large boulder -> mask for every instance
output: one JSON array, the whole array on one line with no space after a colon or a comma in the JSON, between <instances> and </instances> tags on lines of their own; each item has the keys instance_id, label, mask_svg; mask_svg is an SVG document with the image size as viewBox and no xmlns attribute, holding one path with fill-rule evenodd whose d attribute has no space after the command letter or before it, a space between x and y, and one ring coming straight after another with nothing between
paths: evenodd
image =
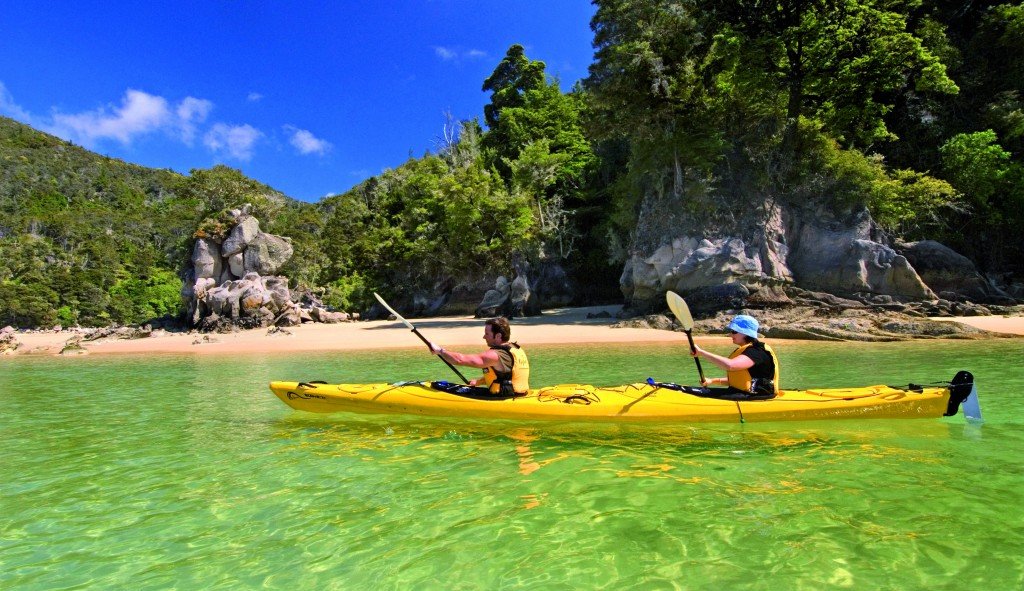
<instances>
[{"instance_id":1,"label":"large boulder","mask_svg":"<svg viewBox=\"0 0 1024 591\"><path fill-rule=\"evenodd\" d=\"M320 307L312 307L309 312L312 321L326 323L335 323L346 322L350 320L350 315L343 312L332 312Z\"/></svg>"},{"instance_id":2,"label":"large boulder","mask_svg":"<svg viewBox=\"0 0 1024 591\"><path fill-rule=\"evenodd\" d=\"M525 309L530 298L531 294L527 278L523 275L518 275L512 282L510 286L509 302L510 308L510 316L515 317L521 317L525 315Z\"/></svg>"},{"instance_id":3,"label":"large boulder","mask_svg":"<svg viewBox=\"0 0 1024 591\"><path fill-rule=\"evenodd\" d=\"M792 263L798 284L807 289L843 294L850 294L863 292L915 299L935 299L935 295L921 279L906 258L885 245L867 240L851 239L847 236L827 233L821 233L814 236L814 248L801 251Z\"/></svg>"},{"instance_id":4,"label":"large boulder","mask_svg":"<svg viewBox=\"0 0 1024 591\"><path fill-rule=\"evenodd\" d=\"M242 252L257 235L260 234L259 222L255 217L249 216L244 216L231 231L228 237L223 243L221 250L222 256L228 257Z\"/></svg>"},{"instance_id":5,"label":"large boulder","mask_svg":"<svg viewBox=\"0 0 1024 591\"><path fill-rule=\"evenodd\" d=\"M788 259L797 284L805 289L818 290L839 294L870 293L913 299L935 299L935 295L921 279L906 258L888 246L872 239L873 224L866 210L860 209L851 212L842 220L830 219L819 211L791 213L791 253Z\"/></svg>"},{"instance_id":6,"label":"large boulder","mask_svg":"<svg viewBox=\"0 0 1024 591\"><path fill-rule=\"evenodd\" d=\"M245 248L243 258L245 272L255 272L261 275L273 275L286 262L290 259L293 253L293 247L287 238L261 232L254 237Z\"/></svg>"},{"instance_id":7,"label":"large boulder","mask_svg":"<svg viewBox=\"0 0 1024 591\"><path fill-rule=\"evenodd\" d=\"M241 316L241 310L240 297L242 293L248 285L245 281L239 280L228 282L208 290L206 298L206 305L209 311L213 314L222 317L227 317L237 321Z\"/></svg>"},{"instance_id":8,"label":"large boulder","mask_svg":"<svg viewBox=\"0 0 1024 591\"><path fill-rule=\"evenodd\" d=\"M485 293L483 298L473 315L478 318L493 317L501 314L509 299L511 294L511 284L506 277L500 276L496 279L494 288Z\"/></svg>"},{"instance_id":9,"label":"large boulder","mask_svg":"<svg viewBox=\"0 0 1024 591\"><path fill-rule=\"evenodd\" d=\"M942 295L946 299L955 299L1012 305L1014 300L1010 295L993 285L980 274L973 263L966 257L938 242L931 240L924 240L910 243L897 243L896 248L909 262L932 291Z\"/></svg>"},{"instance_id":10,"label":"large boulder","mask_svg":"<svg viewBox=\"0 0 1024 591\"><path fill-rule=\"evenodd\" d=\"M303 314L299 306L293 303L289 303L289 305L278 315L273 319L273 323L277 326L296 326L301 324Z\"/></svg>"},{"instance_id":11,"label":"large boulder","mask_svg":"<svg viewBox=\"0 0 1024 591\"><path fill-rule=\"evenodd\" d=\"M196 240L191 259L195 278L212 278L216 279L220 277L222 269L222 262L220 249L216 242L200 238Z\"/></svg>"},{"instance_id":12,"label":"large boulder","mask_svg":"<svg viewBox=\"0 0 1024 591\"><path fill-rule=\"evenodd\" d=\"M288 303L292 301L287 278L280 276L261 277L262 284L275 308L278 310L284 309Z\"/></svg>"},{"instance_id":13,"label":"large boulder","mask_svg":"<svg viewBox=\"0 0 1024 591\"><path fill-rule=\"evenodd\" d=\"M10 326L5 326L0 332L0 355L5 355L12 354L22 345L17 339L15 329Z\"/></svg>"},{"instance_id":14,"label":"large boulder","mask_svg":"<svg viewBox=\"0 0 1024 591\"><path fill-rule=\"evenodd\" d=\"M788 246L767 237L749 244L739 237L729 237L712 240L693 237L679 237L664 245L645 258L635 254L626 264L619 284L626 299L635 302L657 300L668 290L684 293L715 286L734 283L752 287L793 282L793 276L787 264Z\"/></svg>"},{"instance_id":15,"label":"large boulder","mask_svg":"<svg viewBox=\"0 0 1024 591\"><path fill-rule=\"evenodd\" d=\"M244 257L242 252L237 252L227 256L226 260L228 269L233 278L239 278L245 276Z\"/></svg>"}]
</instances>

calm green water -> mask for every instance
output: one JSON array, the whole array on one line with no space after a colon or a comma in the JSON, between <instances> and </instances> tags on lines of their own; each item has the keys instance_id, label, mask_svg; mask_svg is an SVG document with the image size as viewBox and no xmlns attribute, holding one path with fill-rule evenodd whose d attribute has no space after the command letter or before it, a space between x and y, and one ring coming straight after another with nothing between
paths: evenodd
<instances>
[{"instance_id":1,"label":"calm green water","mask_svg":"<svg viewBox=\"0 0 1024 591\"><path fill-rule=\"evenodd\" d=\"M779 345L786 387L921 383L949 379L962 367L976 373L986 424L969 426L962 419L685 426L598 426L305 414L285 408L265 387L271 378L363 382L452 377L420 348L400 351L241 357L197 356L11 359L0 360L0 477L0 585L2 589L652 589L950 589L1021 590L1024 585L1024 340L965 343ZM562 382L621 383L653 378L693 382L697 371L679 346L531 348L536 386Z\"/></svg>"}]
</instances>

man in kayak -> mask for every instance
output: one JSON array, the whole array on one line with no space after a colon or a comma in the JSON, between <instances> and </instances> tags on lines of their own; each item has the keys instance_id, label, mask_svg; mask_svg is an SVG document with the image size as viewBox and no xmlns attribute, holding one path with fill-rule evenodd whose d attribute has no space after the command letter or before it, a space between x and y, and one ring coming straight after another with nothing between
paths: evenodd
<instances>
[{"instance_id":1,"label":"man in kayak","mask_svg":"<svg viewBox=\"0 0 1024 591\"><path fill-rule=\"evenodd\" d=\"M779 368L777 357L771 347L761 342L758 337L759 322L749 315L737 315L728 326L733 342L737 347L727 358L707 351L696 345L692 355L696 357L702 357L726 371L728 377L707 379L702 384L704 391L702 395L740 400L769 399L777 395ZM705 388L711 384L726 384L728 388Z\"/></svg>"},{"instance_id":2,"label":"man in kayak","mask_svg":"<svg viewBox=\"0 0 1024 591\"><path fill-rule=\"evenodd\" d=\"M453 364L484 369L484 374L481 378L470 380L470 386L486 388L491 395L506 397L525 395L529 389L529 362L525 352L518 344L510 341L510 325L504 317L488 319L485 323L483 338L489 349L479 354L465 354L448 351L434 343L430 343L431 353Z\"/></svg>"}]
</instances>

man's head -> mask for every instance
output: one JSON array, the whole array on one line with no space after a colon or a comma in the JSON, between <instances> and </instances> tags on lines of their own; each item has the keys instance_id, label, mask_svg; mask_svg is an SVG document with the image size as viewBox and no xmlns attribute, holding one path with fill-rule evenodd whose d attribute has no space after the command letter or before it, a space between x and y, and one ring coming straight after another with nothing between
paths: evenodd
<instances>
[{"instance_id":1,"label":"man's head","mask_svg":"<svg viewBox=\"0 0 1024 591\"><path fill-rule=\"evenodd\" d=\"M506 318L502 317L488 319L485 323L485 339L490 343L491 339L496 344L502 344L510 341L510 326Z\"/></svg>"}]
</instances>

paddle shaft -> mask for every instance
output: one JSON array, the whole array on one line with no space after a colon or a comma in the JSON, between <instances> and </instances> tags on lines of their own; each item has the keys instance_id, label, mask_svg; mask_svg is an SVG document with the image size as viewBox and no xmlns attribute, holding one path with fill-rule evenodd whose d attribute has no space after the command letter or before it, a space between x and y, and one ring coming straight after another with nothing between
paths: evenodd
<instances>
[{"instance_id":1,"label":"paddle shaft","mask_svg":"<svg viewBox=\"0 0 1024 591\"><path fill-rule=\"evenodd\" d=\"M452 364L445 359L441 354L436 355L453 371L462 379L463 383L468 384L469 380ZM417 336L430 348L432 347L430 343L414 326L411 331Z\"/></svg>"},{"instance_id":2,"label":"paddle shaft","mask_svg":"<svg viewBox=\"0 0 1024 591\"><path fill-rule=\"evenodd\" d=\"M375 292L373 294L380 304L392 314L400 321L410 328L411 331L432 351L431 343L422 335L414 325L399 314L392 308L387 303L380 295ZM457 369L441 355L437 355L447 366L461 378L464 384L469 384L469 380Z\"/></svg>"},{"instance_id":3,"label":"paddle shaft","mask_svg":"<svg viewBox=\"0 0 1024 591\"><path fill-rule=\"evenodd\" d=\"M702 385L704 386L705 378L701 363L698 357L695 356L693 357L697 367L700 379ZM696 349L695 344L693 340L691 330L687 329L685 331L690 347L692 353L696 353Z\"/></svg>"}]
</instances>

